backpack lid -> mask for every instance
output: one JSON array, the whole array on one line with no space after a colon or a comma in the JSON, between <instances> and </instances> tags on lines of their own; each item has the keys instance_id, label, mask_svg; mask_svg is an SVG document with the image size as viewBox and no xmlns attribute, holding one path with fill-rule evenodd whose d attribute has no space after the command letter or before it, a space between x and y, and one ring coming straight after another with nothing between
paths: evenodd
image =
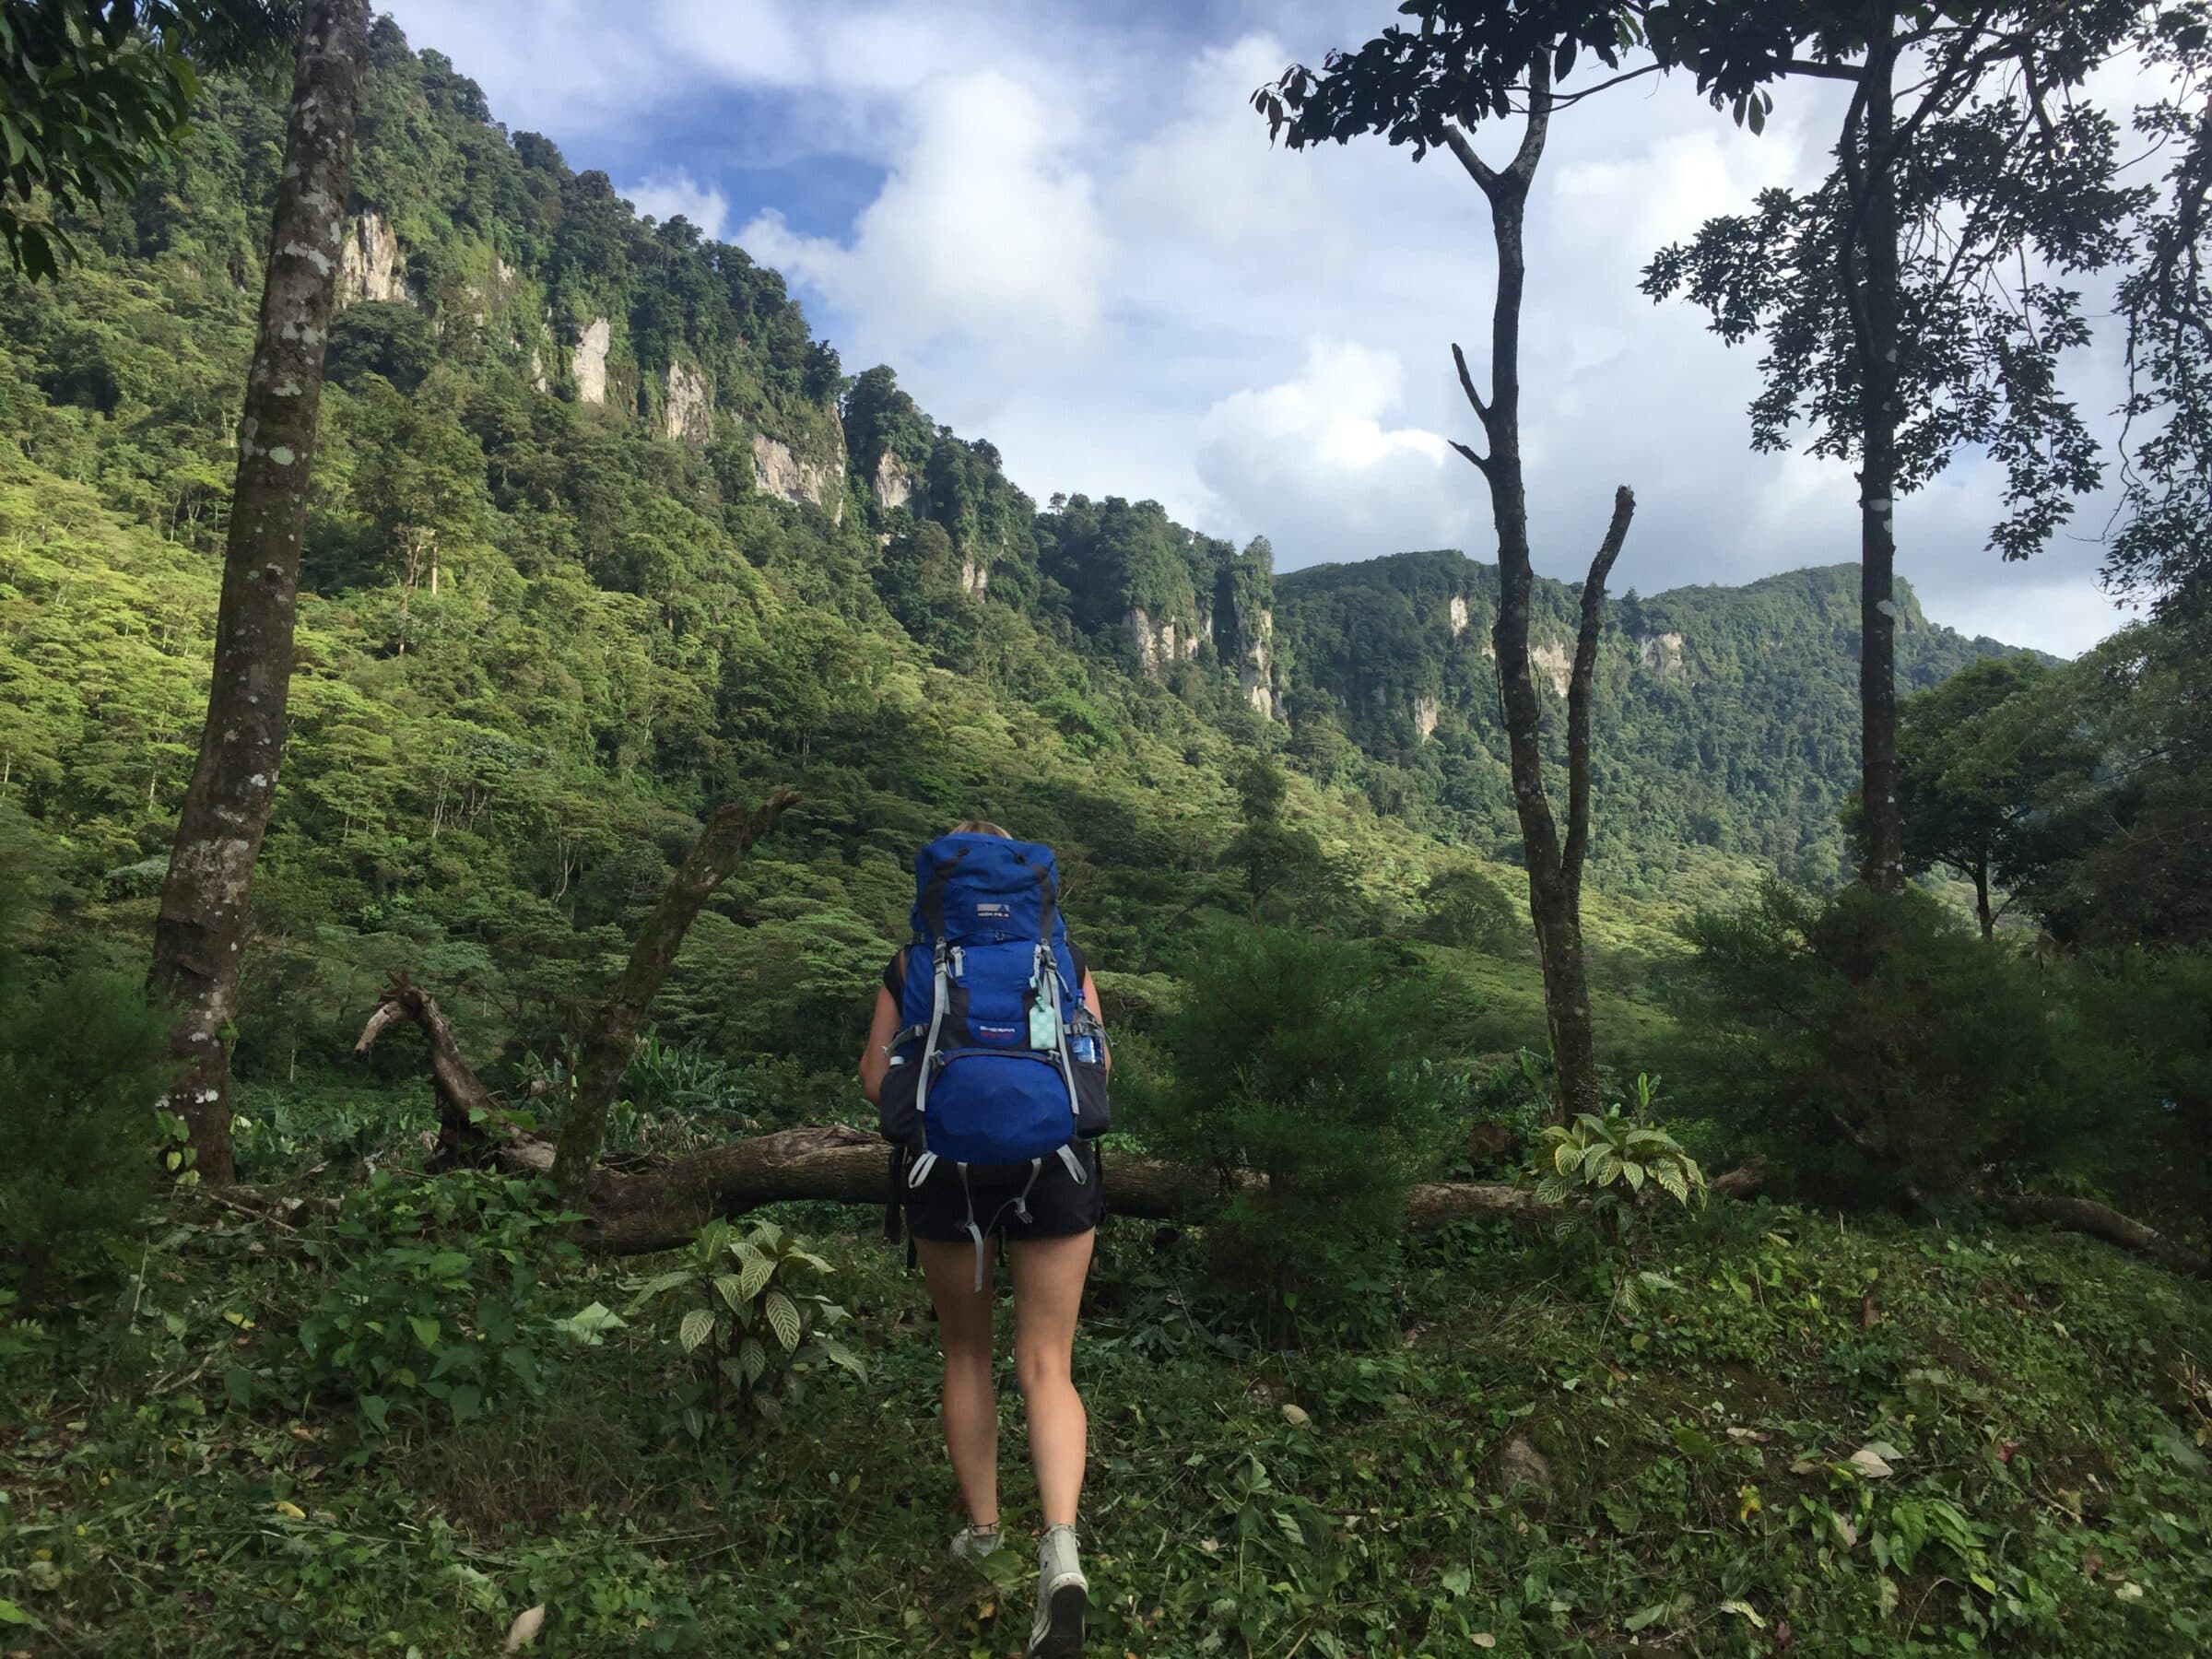
<instances>
[{"instance_id":1,"label":"backpack lid","mask_svg":"<svg viewBox=\"0 0 2212 1659\"><path fill-rule=\"evenodd\" d=\"M1053 944L1063 935L1057 907L1059 888L1055 858L1050 847L982 833L952 833L922 847L915 859L916 897L911 918L914 938L924 943L987 944L1013 939Z\"/></svg>"}]
</instances>

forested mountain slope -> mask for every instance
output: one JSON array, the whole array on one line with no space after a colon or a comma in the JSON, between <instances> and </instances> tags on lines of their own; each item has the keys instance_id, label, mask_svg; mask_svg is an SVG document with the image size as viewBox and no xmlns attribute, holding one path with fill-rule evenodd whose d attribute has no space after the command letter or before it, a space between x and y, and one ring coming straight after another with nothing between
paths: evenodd
<instances>
[{"instance_id":1,"label":"forested mountain slope","mask_svg":"<svg viewBox=\"0 0 2212 1659\"><path fill-rule=\"evenodd\" d=\"M517 1043L555 1041L711 805L791 782L809 800L700 924L666 1010L685 1034L841 1065L853 1035L844 1025L903 923L911 848L954 816L984 811L1061 846L1094 949L1144 970L1209 905L1242 901L1218 870L1240 821L1232 779L1245 751L1279 748L1302 773L1288 799L1373 918L1413 916L1450 841L1510 857L1512 818L1482 644L1494 571L1454 554L1417 554L1276 578L1264 542L1241 550L1173 524L1155 503L1072 497L1041 510L1006 477L995 450L935 425L881 368L849 381L773 273L682 223L637 220L601 172L574 173L547 140L497 126L477 88L384 22L377 29L308 545L292 750L265 862L247 1068L327 1043L378 976L405 962ZM217 85L176 168L110 208L61 282L0 289L0 796L86 916L136 929L149 911L198 735L231 450L282 125L276 103L238 85ZM1627 602L1606 652L1599 725L1599 883L1659 893L1700 846L1830 872L1853 735L1850 612L1835 571ZM1986 650L1913 618L1917 681ZM1566 639L1566 590L1545 588L1539 638Z\"/></svg>"},{"instance_id":2,"label":"forested mountain slope","mask_svg":"<svg viewBox=\"0 0 2212 1659\"><path fill-rule=\"evenodd\" d=\"M1631 590L1614 605L1597 673L1598 736L1593 775L1602 806L1594 830L1599 882L1615 889L1664 893L1685 845L1737 852L1806 879L1832 879L1847 864L1836 812L1856 780L1858 571L1841 565L1776 575L1740 588L1693 586L1641 598ZM1418 820L1476 825L1478 839L1504 846L1514 833L1489 637L1498 592L1496 568L1446 549L1300 571L1277 579L1277 630L1296 665L1291 706L1301 720L1335 720L1376 763L1365 774L1394 807ZM1920 689L2006 646L1931 624L1900 583L1900 689ZM1539 578L1534 598L1531 653L1539 681L1562 714L1579 613L1579 590Z\"/></svg>"}]
</instances>

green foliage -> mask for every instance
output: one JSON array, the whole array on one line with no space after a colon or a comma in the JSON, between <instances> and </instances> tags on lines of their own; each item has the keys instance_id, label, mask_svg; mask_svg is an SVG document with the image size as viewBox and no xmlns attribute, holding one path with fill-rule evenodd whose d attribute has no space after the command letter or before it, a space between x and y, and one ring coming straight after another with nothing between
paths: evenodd
<instances>
[{"instance_id":1,"label":"green foliage","mask_svg":"<svg viewBox=\"0 0 2212 1659\"><path fill-rule=\"evenodd\" d=\"M152 1193L159 1165L156 1107L171 1068L164 1059L169 1026L136 978L109 969L80 944L60 945L65 927L34 928L45 899L35 878L57 856L0 800L0 1142L9 1149L0 1163L0 1288L12 1288L38 1310L76 1292L86 1278L120 1276L123 1238L134 1230Z\"/></svg>"},{"instance_id":2,"label":"green foliage","mask_svg":"<svg viewBox=\"0 0 2212 1659\"><path fill-rule=\"evenodd\" d=\"M559 1231L577 1216L559 1209L547 1187L533 1180L465 1171L418 1182L381 1170L344 1198L336 1219L302 1247L324 1269L324 1279L298 1330L300 1379L309 1394L350 1403L368 1430L378 1434L407 1419L463 1423L540 1394L552 1321L540 1308L541 1286L578 1253Z\"/></svg>"},{"instance_id":3,"label":"green foliage","mask_svg":"<svg viewBox=\"0 0 2212 1659\"><path fill-rule=\"evenodd\" d=\"M1573 1206L1572 1221L1586 1219L1617 1239L1634 1226L1641 1205L1661 1192L1683 1206L1703 1202L1706 1182L1701 1169L1673 1136L1649 1121L1658 1080L1641 1073L1635 1081L1634 1110L1610 1104L1603 1115L1579 1112L1571 1123L1545 1127L1535 1192L1540 1203Z\"/></svg>"},{"instance_id":4,"label":"green foliage","mask_svg":"<svg viewBox=\"0 0 2212 1659\"><path fill-rule=\"evenodd\" d=\"M1690 1100L1743 1143L1768 1150L1820 1191L1887 1197L1903 1186L1930 1194L1956 1192L1991 1165L2019 1174L2092 1161L2106 1128L2086 1083L2094 1067L2065 1009L2051 1001L2030 961L1988 947L1952 912L1918 890L1888 897L1855 885L1821 899L1773 885L1735 914L1702 913L1684 927L1696 954L1695 971L1678 989L1683 1055L1671 1069L1695 1079Z\"/></svg>"},{"instance_id":5,"label":"green foliage","mask_svg":"<svg viewBox=\"0 0 2212 1659\"><path fill-rule=\"evenodd\" d=\"M2059 672L2043 694L2009 699L1991 718L2026 745L2071 745L2088 751L2095 763L2063 774L2026 803L2031 824L2015 877L2019 896L2064 942L2101 947L2199 945L2212 942L2212 885L2202 880L2212 843L2212 619L2176 617L2124 629Z\"/></svg>"},{"instance_id":6,"label":"green foliage","mask_svg":"<svg viewBox=\"0 0 2212 1659\"><path fill-rule=\"evenodd\" d=\"M1449 865L1430 878L1420 896L1424 914L1418 927L1419 935L1439 944L1500 955L1523 948L1528 934L1525 920L1498 880L1478 865Z\"/></svg>"},{"instance_id":7,"label":"green foliage","mask_svg":"<svg viewBox=\"0 0 2212 1659\"><path fill-rule=\"evenodd\" d=\"M1184 997L1156 1023L1153 1037L1169 1074L1142 1086L1128 1115L1148 1147L1244 1180L1209 1234L1218 1284L1258 1300L1274 1320L1372 1319L1374 1281L1395 1256L1397 1221L1406 1190L1436 1161L1445 1132L1448 1084L1430 1064L1435 987L1419 967L1391 949L1277 928L1221 928L1209 935L1187 963Z\"/></svg>"},{"instance_id":8,"label":"green foliage","mask_svg":"<svg viewBox=\"0 0 2212 1659\"><path fill-rule=\"evenodd\" d=\"M746 1406L778 1424L808 1362L827 1360L865 1382L865 1369L851 1349L821 1329L845 1321L846 1311L821 1295L797 1290L794 1280L798 1267L827 1275L830 1266L800 1239L771 1222L759 1222L743 1234L720 1219L702 1229L691 1248L689 1264L643 1280L626 1311L632 1317L673 1294L674 1340L697 1375L674 1399L673 1424L694 1442L728 1428Z\"/></svg>"},{"instance_id":9,"label":"green foliage","mask_svg":"<svg viewBox=\"0 0 2212 1659\"><path fill-rule=\"evenodd\" d=\"M1908 699L1899 710L1900 794L1908 875L1940 865L1974 883L1984 935L1994 924L1991 888L2013 886L2032 868L2044 834L2038 821L2055 794L2086 778L2095 757L2077 734L2043 714L2030 716L2052 697L2061 672L2025 655L1972 664L1938 686Z\"/></svg>"}]
</instances>

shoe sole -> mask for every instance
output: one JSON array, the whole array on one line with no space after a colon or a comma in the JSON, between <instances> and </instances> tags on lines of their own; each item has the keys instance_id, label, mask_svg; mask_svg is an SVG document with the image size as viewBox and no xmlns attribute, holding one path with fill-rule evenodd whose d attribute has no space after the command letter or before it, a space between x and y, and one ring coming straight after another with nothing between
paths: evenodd
<instances>
[{"instance_id":1,"label":"shoe sole","mask_svg":"<svg viewBox=\"0 0 2212 1659\"><path fill-rule=\"evenodd\" d=\"M1088 1602L1087 1588L1078 1583L1062 1586L1052 1594L1048 1606L1048 1629L1041 1640L1029 1650L1032 1659L1065 1659L1084 1653L1084 1623Z\"/></svg>"}]
</instances>

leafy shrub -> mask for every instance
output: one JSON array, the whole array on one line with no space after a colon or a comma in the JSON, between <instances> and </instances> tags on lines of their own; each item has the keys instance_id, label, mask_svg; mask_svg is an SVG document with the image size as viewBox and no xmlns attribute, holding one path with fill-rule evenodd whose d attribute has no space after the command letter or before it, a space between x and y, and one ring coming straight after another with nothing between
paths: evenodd
<instances>
[{"instance_id":1,"label":"leafy shrub","mask_svg":"<svg viewBox=\"0 0 2212 1659\"><path fill-rule=\"evenodd\" d=\"M1583 1218L1617 1239L1633 1227L1642 1203L1660 1191L1685 1206L1704 1195L1706 1182L1700 1166L1669 1134L1650 1123L1650 1108L1656 1093L1656 1079L1640 1073L1635 1085L1633 1110L1611 1104L1602 1115L1580 1112L1570 1124L1546 1126L1536 1197L1543 1203L1571 1205L1570 1225Z\"/></svg>"},{"instance_id":2,"label":"leafy shrub","mask_svg":"<svg viewBox=\"0 0 2212 1659\"><path fill-rule=\"evenodd\" d=\"M626 1311L632 1316L675 1292L676 1341L698 1374L676 1399L675 1426L696 1441L747 1405L772 1422L778 1421L802 1366L822 1359L864 1377L865 1369L853 1353L819 1327L842 1323L846 1311L819 1295L796 1291L792 1279L801 1265L825 1275L830 1265L795 1236L764 1221L744 1235L719 1219L700 1230L686 1265L644 1280Z\"/></svg>"},{"instance_id":3,"label":"leafy shrub","mask_svg":"<svg viewBox=\"0 0 2212 1659\"><path fill-rule=\"evenodd\" d=\"M1701 913L1686 925L1697 970L1676 993L1682 1036L1673 1069L1699 1079L1697 1100L1726 1132L1771 1152L1813 1189L1833 1196L1881 1202L1906 1189L1934 1195L1962 1189L1975 1171L2077 1168L2098 1161L2104 1124L2084 1074L2090 1063L2068 1008L2019 955L1983 941L1962 919L1920 891L1885 896L1854 884L1824 898L1773 885L1739 914Z\"/></svg>"},{"instance_id":4,"label":"leafy shrub","mask_svg":"<svg viewBox=\"0 0 2212 1659\"><path fill-rule=\"evenodd\" d=\"M1420 936L1437 944L1501 955L1516 951L1525 942L1526 927L1502 886L1484 869L1471 864L1448 866L1432 876L1420 893L1423 914L1418 929Z\"/></svg>"},{"instance_id":5,"label":"leafy shrub","mask_svg":"<svg viewBox=\"0 0 2212 1659\"><path fill-rule=\"evenodd\" d=\"M1406 1190L1436 1161L1447 1135L1449 1079L1422 1057L1436 991L1425 971L1389 947L1274 928L1224 927L1213 933L1185 971L1186 994L1159 1019L1155 1037L1172 1074L1133 1091L1133 1121L1148 1146L1170 1157L1207 1166L1232 1179L1236 1194L1208 1235L1219 1284L1259 1297L1272 1318L1339 1315L1373 1301L1367 1290L1396 1257L1395 1228Z\"/></svg>"},{"instance_id":6,"label":"leafy shrub","mask_svg":"<svg viewBox=\"0 0 2212 1659\"><path fill-rule=\"evenodd\" d=\"M40 900L24 873L35 868L40 850L31 837L0 821L0 857L12 879L0 895L0 1287L13 1286L30 1308L65 1299L84 1277L115 1266L114 1239L131 1228L151 1194L158 1172L156 1105L171 1069L162 1059L169 1024L135 979L94 965L34 958L21 947Z\"/></svg>"},{"instance_id":7,"label":"leafy shrub","mask_svg":"<svg viewBox=\"0 0 2212 1659\"><path fill-rule=\"evenodd\" d=\"M542 1349L553 1328L539 1299L547 1268L579 1254L558 1230L578 1218L557 1207L549 1187L538 1181L467 1171L416 1182L378 1170L365 1187L347 1194L327 1232L304 1245L326 1268L318 1297L298 1332L308 1389L355 1402L370 1428L381 1430L394 1415L469 1421L504 1398L540 1393Z\"/></svg>"},{"instance_id":8,"label":"leafy shrub","mask_svg":"<svg viewBox=\"0 0 2212 1659\"><path fill-rule=\"evenodd\" d=\"M2079 1008L2083 1029L2094 1034L2094 1077L2107 1097L2120 1163L2112 1172L2131 1188L2147 1187L2157 1203L2188 1208L2203 1225L2212 1226L2212 947L2153 952L2139 949L2084 959L2061 981L2055 963L2041 970L2046 980L2062 983Z\"/></svg>"}]
</instances>

